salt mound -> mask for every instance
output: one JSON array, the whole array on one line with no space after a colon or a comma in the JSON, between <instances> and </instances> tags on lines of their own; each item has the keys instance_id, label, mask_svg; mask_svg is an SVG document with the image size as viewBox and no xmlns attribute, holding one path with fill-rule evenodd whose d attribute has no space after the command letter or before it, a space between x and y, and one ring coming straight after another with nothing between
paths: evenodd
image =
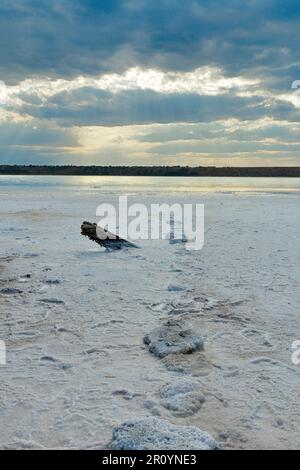
<instances>
[{"instance_id":1,"label":"salt mound","mask_svg":"<svg viewBox=\"0 0 300 470\"><path fill-rule=\"evenodd\" d=\"M194 331L192 326L182 319L169 319L161 326L155 329L144 337L144 343L149 346L149 351L158 357L163 358L170 354L176 354L178 353L187 354L204 349L204 342L200 332Z\"/></svg>"},{"instance_id":2,"label":"salt mound","mask_svg":"<svg viewBox=\"0 0 300 470\"><path fill-rule=\"evenodd\" d=\"M218 443L207 433L194 426L176 426L171 424L164 420L153 417L148 417L139 420L129 421L124 423L118 427L114 428L111 449L116 450L213 450L218 449Z\"/></svg>"}]
</instances>

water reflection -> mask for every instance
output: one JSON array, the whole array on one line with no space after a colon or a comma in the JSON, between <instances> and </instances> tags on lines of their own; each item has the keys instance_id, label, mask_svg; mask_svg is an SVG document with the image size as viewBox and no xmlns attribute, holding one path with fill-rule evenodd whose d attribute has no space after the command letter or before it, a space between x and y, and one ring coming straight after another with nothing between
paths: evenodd
<instances>
[{"instance_id":1,"label":"water reflection","mask_svg":"<svg viewBox=\"0 0 300 470\"><path fill-rule=\"evenodd\" d=\"M134 193L165 192L170 193L187 192L191 193L198 192L300 192L300 178L244 178L238 177L234 178L224 177L159 177L113 176L22 176L10 176L0 176L0 187L21 186L37 187L47 189L48 187L57 186L74 190L74 186L82 190L106 192L111 191Z\"/></svg>"}]
</instances>

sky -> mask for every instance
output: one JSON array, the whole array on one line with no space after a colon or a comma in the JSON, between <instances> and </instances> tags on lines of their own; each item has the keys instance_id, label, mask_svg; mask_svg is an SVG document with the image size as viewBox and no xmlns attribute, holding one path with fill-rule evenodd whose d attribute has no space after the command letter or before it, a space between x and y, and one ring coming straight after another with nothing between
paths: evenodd
<instances>
[{"instance_id":1,"label":"sky","mask_svg":"<svg viewBox=\"0 0 300 470\"><path fill-rule=\"evenodd\" d=\"M300 165L300 49L299 45L300 17L299 1L291 0L60 0L0 0L0 163L17 164L142 165L287 166Z\"/></svg>"}]
</instances>

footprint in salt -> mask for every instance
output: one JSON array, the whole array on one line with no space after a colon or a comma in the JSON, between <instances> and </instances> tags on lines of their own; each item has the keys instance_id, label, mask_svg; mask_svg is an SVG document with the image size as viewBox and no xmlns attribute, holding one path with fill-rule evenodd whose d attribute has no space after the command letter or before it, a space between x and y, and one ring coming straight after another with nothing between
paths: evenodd
<instances>
[{"instance_id":1,"label":"footprint in salt","mask_svg":"<svg viewBox=\"0 0 300 470\"><path fill-rule=\"evenodd\" d=\"M173 308L171 304L169 303L155 303L157 304L152 304L150 307L150 309L156 312L170 312L172 309Z\"/></svg>"},{"instance_id":2,"label":"footprint in salt","mask_svg":"<svg viewBox=\"0 0 300 470\"><path fill-rule=\"evenodd\" d=\"M205 401L205 397L200 389L200 385L197 381L185 380L180 380L174 383L163 386L160 390L161 403L163 407L171 411L175 416L182 417L192 416L200 410Z\"/></svg>"},{"instance_id":3,"label":"footprint in salt","mask_svg":"<svg viewBox=\"0 0 300 470\"><path fill-rule=\"evenodd\" d=\"M201 295L196 297L195 296L194 300L197 304L198 303L202 310L211 310L219 305L219 301L218 300L204 295Z\"/></svg>"},{"instance_id":4,"label":"footprint in salt","mask_svg":"<svg viewBox=\"0 0 300 470\"><path fill-rule=\"evenodd\" d=\"M187 289L182 286L170 284L168 287L168 291L171 292L180 292L187 291L185 290Z\"/></svg>"},{"instance_id":5,"label":"footprint in salt","mask_svg":"<svg viewBox=\"0 0 300 470\"><path fill-rule=\"evenodd\" d=\"M22 290L15 288L4 288L0 290L0 293L4 295L13 295L22 294L23 292Z\"/></svg>"},{"instance_id":6,"label":"footprint in salt","mask_svg":"<svg viewBox=\"0 0 300 470\"><path fill-rule=\"evenodd\" d=\"M47 304L60 305L64 305L65 303L64 301L59 299L53 298L45 298L41 299L38 299L39 302Z\"/></svg>"},{"instance_id":7,"label":"footprint in salt","mask_svg":"<svg viewBox=\"0 0 300 470\"><path fill-rule=\"evenodd\" d=\"M258 346L266 348L270 348L274 347L274 344L273 344L269 333L257 330L258 329L244 328L240 333L241 335L249 341Z\"/></svg>"}]
</instances>

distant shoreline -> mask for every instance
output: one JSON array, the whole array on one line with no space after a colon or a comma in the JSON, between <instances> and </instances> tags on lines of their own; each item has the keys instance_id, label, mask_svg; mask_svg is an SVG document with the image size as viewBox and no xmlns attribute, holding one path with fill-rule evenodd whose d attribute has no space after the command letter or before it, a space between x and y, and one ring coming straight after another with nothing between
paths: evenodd
<instances>
[{"instance_id":1,"label":"distant shoreline","mask_svg":"<svg viewBox=\"0 0 300 470\"><path fill-rule=\"evenodd\" d=\"M0 165L0 175L16 175L79 176L134 176L181 177L276 177L300 178L300 167L204 167L160 166L63 166L49 166L27 165Z\"/></svg>"}]
</instances>

